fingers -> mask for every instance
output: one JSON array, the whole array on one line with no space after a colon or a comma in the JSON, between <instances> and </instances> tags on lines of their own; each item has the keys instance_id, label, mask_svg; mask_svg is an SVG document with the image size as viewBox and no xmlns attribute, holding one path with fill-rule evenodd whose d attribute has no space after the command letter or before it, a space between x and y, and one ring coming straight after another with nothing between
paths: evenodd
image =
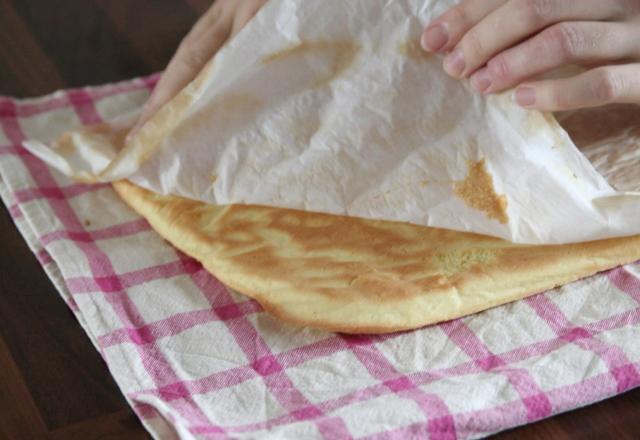
<instances>
[{"instance_id":1,"label":"fingers","mask_svg":"<svg viewBox=\"0 0 640 440\"><path fill-rule=\"evenodd\" d=\"M185 38L186 39L194 39L199 37L208 32L222 17L225 12L224 7L224 1L216 1L196 23Z\"/></svg>"},{"instance_id":2,"label":"fingers","mask_svg":"<svg viewBox=\"0 0 640 440\"><path fill-rule=\"evenodd\" d=\"M456 45L467 31L491 12L508 0L464 0L463 2L451 8L439 17L428 26L423 33L421 42L424 49L433 52L444 52L448 51Z\"/></svg>"},{"instance_id":3,"label":"fingers","mask_svg":"<svg viewBox=\"0 0 640 440\"><path fill-rule=\"evenodd\" d=\"M151 96L145 105L137 123L130 132L128 138L130 138L155 114L157 110L169 101L194 79L206 64L225 43L231 37L241 30L268 0L245 0L241 2L234 0L217 0L209 10L197 23L181 44Z\"/></svg>"},{"instance_id":4,"label":"fingers","mask_svg":"<svg viewBox=\"0 0 640 440\"><path fill-rule=\"evenodd\" d=\"M229 37L232 25L231 20L225 20L221 10L214 5L209 12L202 17L182 42L143 109L140 118L129 134L128 139L132 136L155 114L157 110L170 100L192 81Z\"/></svg>"},{"instance_id":5,"label":"fingers","mask_svg":"<svg viewBox=\"0 0 640 440\"><path fill-rule=\"evenodd\" d=\"M519 86L514 93L514 99L520 105L527 108L549 111L562 111L603 105L613 103L635 103L640 104L640 63L632 64L611 66L598 68L568 79L541 81Z\"/></svg>"},{"instance_id":6,"label":"fingers","mask_svg":"<svg viewBox=\"0 0 640 440\"><path fill-rule=\"evenodd\" d=\"M485 64L491 57L549 26L562 21L575 20L606 20L618 14L618 8L614 6L622 0L607 1L597 0L581 0L577 1L559 0L508 0L466 31L451 53L445 58L444 63L445 70L452 76L460 78L467 76Z\"/></svg>"},{"instance_id":7,"label":"fingers","mask_svg":"<svg viewBox=\"0 0 640 440\"><path fill-rule=\"evenodd\" d=\"M640 55L640 47L635 43L640 37L640 30L636 27L625 24L597 22L564 22L553 26L521 44L495 56L482 68L471 76L471 84L477 90L483 93L499 92L520 83L526 79L543 73L565 64L591 65L598 62L618 60Z\"/></svg>"},{"instance_id":8,"label":"fingers","mask_svg":"<svg viewBox=\"0 0 640 440\"><path fill-rule=\"evenodd\" d=\"M237 13L234 20L232 30L232 36L236 35L256 14L260 9L268 0L252 0L244 3L240 9Z\"/></svg>"}]
</instances>

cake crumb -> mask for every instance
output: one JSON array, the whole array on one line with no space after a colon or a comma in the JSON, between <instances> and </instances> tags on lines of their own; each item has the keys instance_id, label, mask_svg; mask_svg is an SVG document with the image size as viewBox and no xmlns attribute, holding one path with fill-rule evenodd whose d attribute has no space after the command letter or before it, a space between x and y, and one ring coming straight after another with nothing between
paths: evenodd
<instances>
[{"instance_id":1,"label":"cake crumb","mask_svg":"<svg viewBox=\"0 0 640 440\"><path fill-rule=\"evenodd\" d=\"M465 180L455 183L455 194L459 197L469 206L485 213L489 218L494 219L503 224L508 223L509 219L507 213L507 208L508 204L506 196L496 194L493 183L492 177L486 169L485 160L469 163L469 172Z\"/></svg>"}]
</instances>

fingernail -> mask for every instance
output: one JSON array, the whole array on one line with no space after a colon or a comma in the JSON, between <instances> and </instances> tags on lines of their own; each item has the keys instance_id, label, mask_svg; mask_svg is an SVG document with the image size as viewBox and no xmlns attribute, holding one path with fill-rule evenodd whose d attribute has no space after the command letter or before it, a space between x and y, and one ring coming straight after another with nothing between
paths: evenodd
<instances>
[{"instance_id":1,"label":"fingernail","mask_svg":"<svg viewBox=\"0 0 640 440\"><path fill-rule=\"evenodd\" d=\"M444 58L444 68L447 73L452 76L456 77L460 77L463 73L465 69L466 65L461 49L456 49Z\"/></svg>"},{"instance_id":2,"label":"fingernail","mask_svg":"<svg viewBox=\"0 0 640 440\"><path fill-rule=\"evenodd\" d=\"M438 24L428 28L423 35L421 43L423 48L428 51L437 52L443 48L447 43L449 39L448 33L446 29L443 25Z\"/></svg>"},{"instance_id":3,"label":"fingernail","mask_svg":"<svg viewBox=\"0 0 640 440\"><path fill-rule=\"evenodd\" d=\"M523 86L525 87L520 87L515 90L514 97L515 101L521 106L526 107L530 107L536 103L536 91L531 87Z\"/></svg>"},{"instance_id":4,"label":"fingernail","mask_svg":"<svg viewBox=\"0 0 640 440\"><path fill-rule=\"evenodd\" d=\"M471 76L470 80L472 85L475 89L481 93L487 92L490 88L492 84L492 79L490 75L486 69L482 69Z\"/></svg>"}]
</instances>

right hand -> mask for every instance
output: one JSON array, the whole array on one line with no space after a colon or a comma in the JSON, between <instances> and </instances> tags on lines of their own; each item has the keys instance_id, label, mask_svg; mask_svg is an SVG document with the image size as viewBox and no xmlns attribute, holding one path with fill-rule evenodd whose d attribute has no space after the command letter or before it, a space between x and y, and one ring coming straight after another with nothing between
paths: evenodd
<instances>
[{"instance_id":1,"label":"right hand","mask_svg":"<svg viewBox=\"0 0 640 440\"><path fill-rule=\"evenodd\" d=\"M444 70L454 78L469 78L472 86L482 93L497 93L516 86L514 100L523 107L547 111L559 111L598 106L613 103L640 103L640 0L463 0L428 25L423 35L423 46L430 51L449 54L444 58ZM560 79L536 80L537 76L568 64L582 65L589 70L579 75Z\"/></svg>"}]
</instances>

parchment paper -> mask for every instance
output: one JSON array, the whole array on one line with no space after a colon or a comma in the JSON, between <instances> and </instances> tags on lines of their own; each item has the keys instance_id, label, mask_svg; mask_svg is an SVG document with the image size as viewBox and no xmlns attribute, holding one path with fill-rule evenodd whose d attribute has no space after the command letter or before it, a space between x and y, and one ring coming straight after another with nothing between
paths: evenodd
<instances>
[{"instance_id":1,"label":"parchment paper","mask_svg":"<svg viewBox=\"0 0 640 440\"><path fill-rule=\"evenodd\" d=\"M26 147L50 164L81 181L109 181L125 178L156 192L174 194L217 204L250 203L413 223L498 236L515 242L540 244L578 242L640 233L640 183L637 139L627 144L622 161L599 165L619 176L623 167L626 183L616 191L577 148L552 115L524 110L512 102L511 93L486 97L475 94L468 84L448 77L441 68L441 58L421 52L418 41L424 25L454 1L396 0L279 0L269 2L250 24L218 53L201 75L159 113L123 148L108 130L71 133L58 140L55 150L33 141ZM590 146L609 152L617 146L617 138L605 135ZM611 154L594 153L595 162L610 160ZM574 117L574 129L582 133L586 127ZM123 115L121 126L125 127L136 115Z\"/></svg>"}]
</instances>

